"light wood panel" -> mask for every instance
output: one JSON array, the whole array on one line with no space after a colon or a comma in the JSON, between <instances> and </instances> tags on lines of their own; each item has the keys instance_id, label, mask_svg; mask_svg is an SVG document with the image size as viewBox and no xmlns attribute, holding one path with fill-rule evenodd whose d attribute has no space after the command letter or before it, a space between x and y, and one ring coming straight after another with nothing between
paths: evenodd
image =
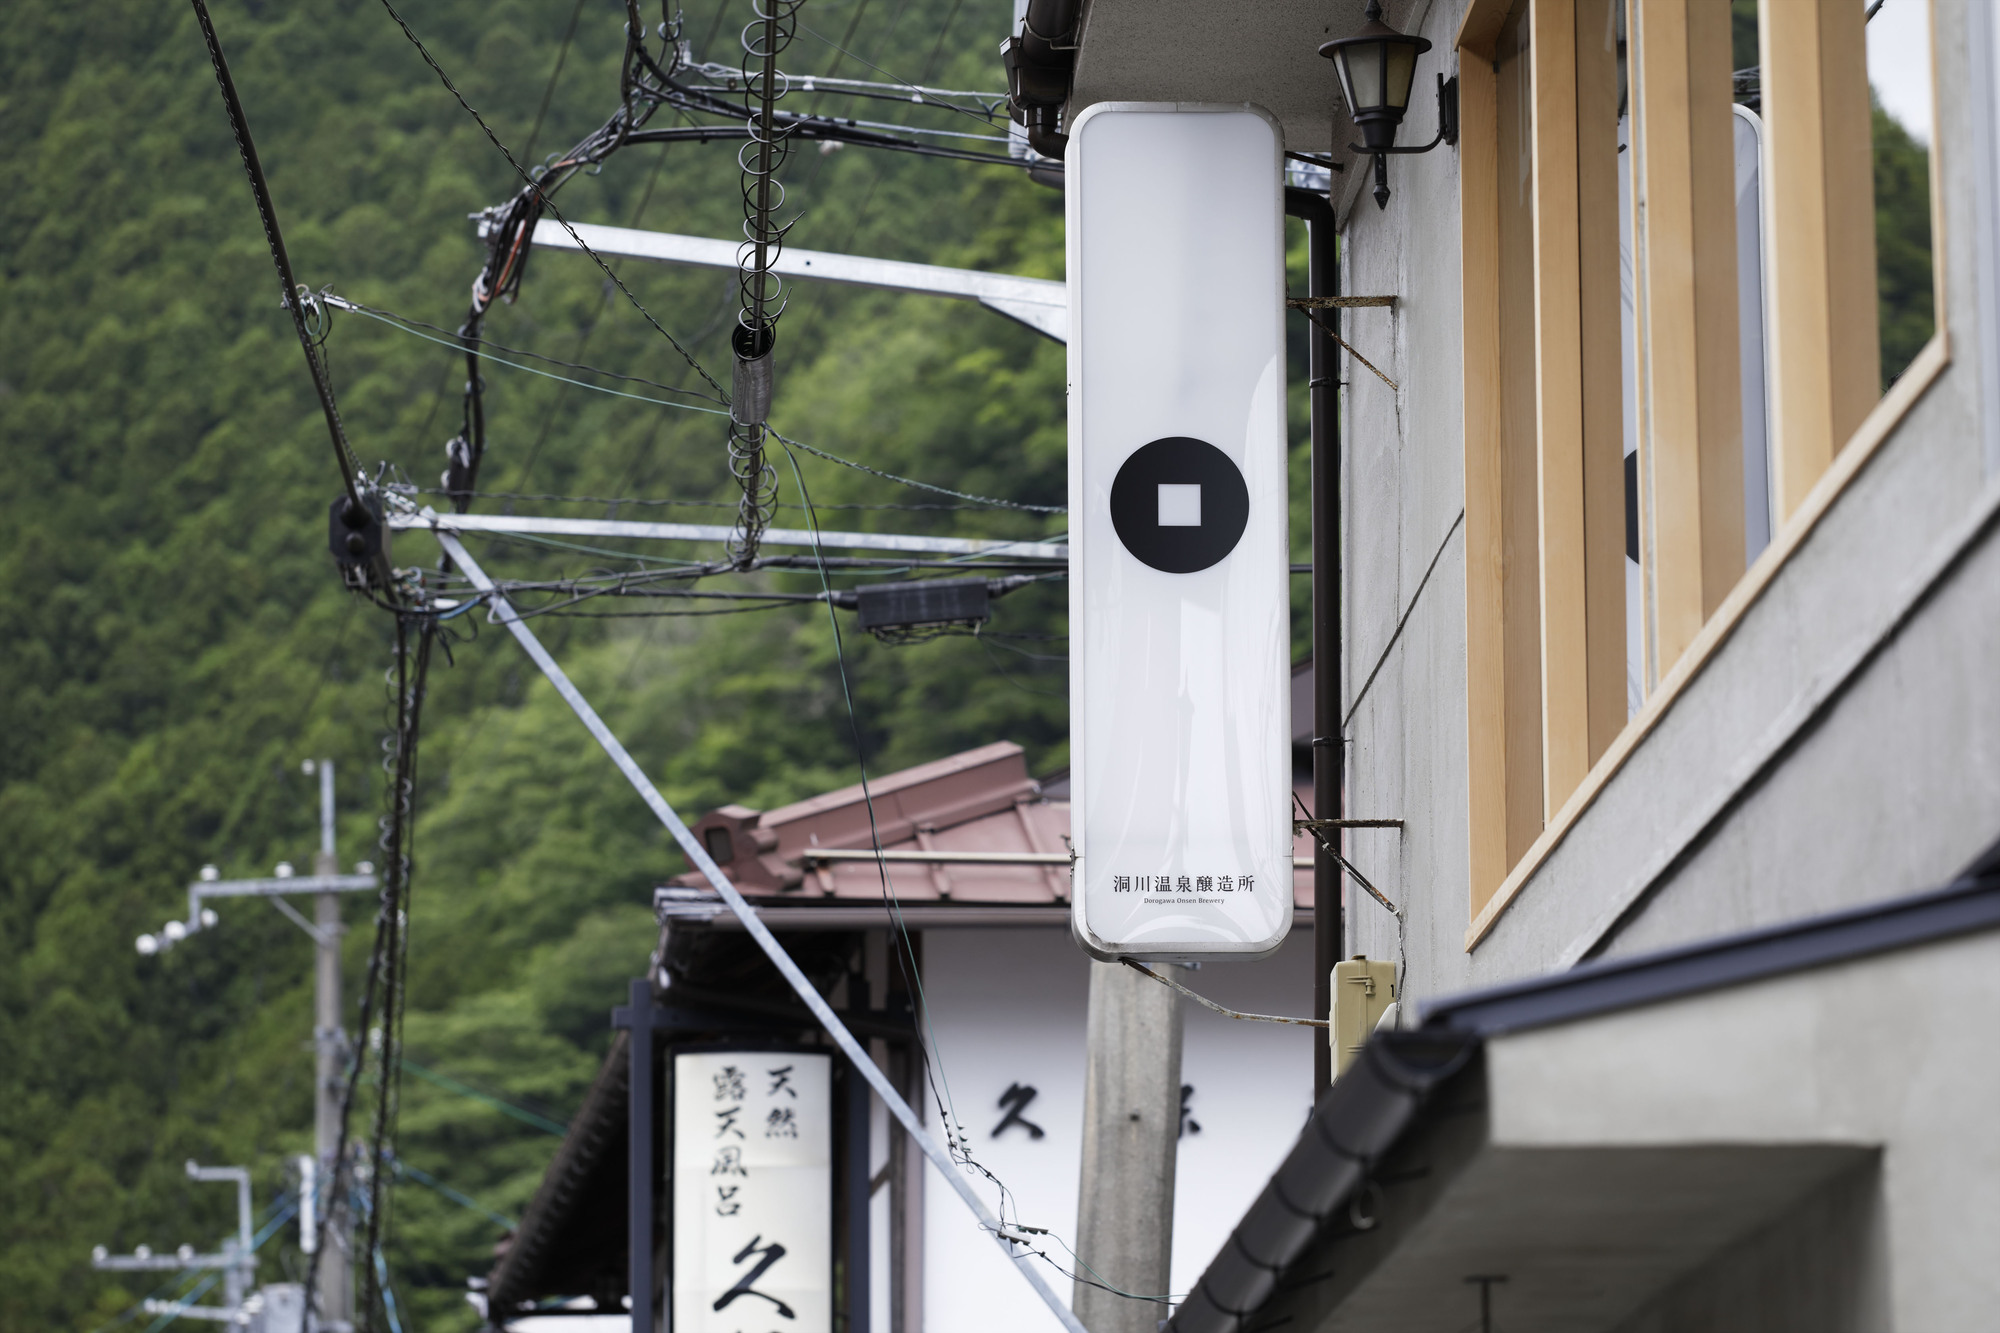
<instances>
[{"instance_id":1,"label":"light wood panel","mask_svg":"<svg viewBox=\"0 0 2000 1333\"><path fill-rule=\"evenodd\" d=\"M1766 328L1773 427L1773 485L1781 520L1796 510L1877 400L1880 363L1876 302L1871 132L1862 7L1831 0L1766 0L1761 7L1760 58L1766 129L1764 162L1769 310Z\"/></svg>"},{"instance_id":2,"label":"light wood panel","mask_svg":"<svg viewBox=\"0 0 2000 1333\"><path fill-rule=\"evenodd\" d=\"M1538 506L1544 809L1558 808L1589 770L1589 689L1584 522L1583 394L1579 273L1575 0L1532 0L1529 10L1532 104Z\"/></svg>"},{"instance_id":3,"label":"light wood panel","mask_svg":"<svg viewBox=\"0 0 2000 1333\"><path fill-rule=\"evenodd\" d=\"M1540 609L1539 498L1537 435L1537 344L1533 188L1536 171L1532 107L1532 51L1528 43L1528 2L1524 0L1512 8L1496 39L1495 62L1498 169L1496 211L1499 266L1499 436L1502 516L1502 579L1506 861L1510 866L1541 833L1544 811Z\"/></svg>"},{"instance_id":4,"label":"light wood panel","mask_svg":"<svg viewBox=\"0 0 2000 1333\"><path fill-rule=\"evenodd\" d=\"M1637 141L1637 195L1645 221L1634 260L1646 297L1641 360L1649 409L1640 431L1641 468L1649 485L1651 618L1659 670L1669 670L1744 571L1742 445L1728 9L1707 0L1633 0L1634 124Z\"/></svg>"},{"instance_id":5,"label":"light wood panel","mask_svg":"<svg viewBox=\"0 0 2000 1333\"><path fill-rule=\"evenodd\" d=\"M1586 0L1576 6L1576 79L1578 262L1588 704L1588 762L1595 762L1627 722L1622 366L1618 178L1621 166L1617 137L1619 89L1614 9L1606 0Z\"/></svg>"},{"instance_id":6,"label":"light wood panel","mask_svg":"<svg viewBox=\"0 0 2000 1333\"><path fill-rule=\"evenodd\" d=\"M1940 329L1864 419L1845 449L1811 489L1689 647L1565 805L1554 813L1532 847L1512 865L1505 880L1476 914L1465 936L1465 950L1474 950L1580 818L1713 657L1792 555L1807 541L1822 518L1948 364L1952 358L1940 308Z\"/></svg>"},{"instance_id":7,"label":"light wood panel","mask_svg":"<svg viewBox=\"0 0 2000 1333\"><path fill-rule=\"evenodd\" d=\"M1465 51L1459 67L1460 130L1462 378L1465 517L1470 909L1475 916L1504 878L1508 867L1506 801L1506 707L1503 590L1504 511L1502 493L1498 182L1495 76L1489 46L1483 51Z\"/></svg>"}]
</instances>

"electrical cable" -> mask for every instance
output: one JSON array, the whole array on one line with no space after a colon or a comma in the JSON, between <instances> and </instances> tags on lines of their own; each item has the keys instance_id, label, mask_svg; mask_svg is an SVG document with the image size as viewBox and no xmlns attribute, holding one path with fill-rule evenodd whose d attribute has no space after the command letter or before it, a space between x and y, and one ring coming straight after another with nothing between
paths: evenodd
<instances>
[{"instance_id":1,"label":"electrical cable","mask_svg":"<svg viewBox=\"0 0 2000 1333\"><path fill-rule=\"evenodd\" d=\"M381 1056L383 1077L370 1153L371 1161L379 1162L392 1153L400 1105L402 1034L408 991L409 917L417 748L431 649L438 631L434 619L421 618L415 653L399 652L395 744L393 753L385 756L384 767L391 772L391 810L379 841L385 856L385 891L390 897L386 920L391 930L388 950L390 961L383 1010ZM383 1191L380 1171L370 1171L367 1248L382 1265L381 1248L387 1229L388 1195ZM394 1332L400 1332L385 1269L381 1274L381 1292ZM407 632L399 616L399 637Z\"/></svg>"},{"instance_id":2,"label":"electrical cable","mask_svg":"<svg viewBox=\"0 0 2000 1333\"><path fill-rule=\"evenodd\" d=\"M407 957L393 945L402 924L409 867L407 844L416 729L429 661L429 647L435 635L435 618L399 611L396 620L396 660L389 675L395 698L392 738L385 741L385 766L393 769L387 795L391 812L383 818L383 887L374 942L364 980L359 1029L365 1039L357 1044L347 1073L328 1194L331 1205L315 1219L315 1246L306 1270L304 1308L313 1309L321 1254L325 1252L327 1224L340 1209L353 1164L349 1151L352 1116L378 1002L394 1024L396 979L392 974ZM386 1115L393 1102L395 1048L386 1031L381 1044L383 1057L377 1076L380 1095L373 1160L379 1160ZM414 693L411 680L409 636L413 620L420 622ZM370 1249L379 1241L379 1228L372 1198L367 1200L370 1218ZM372 1281L362 1308L364 1317L372 1319L373 1299ZM371 1191L377 1187L371 1172Z\"/></svg>"},{"instance_id":3,"label":"electrical cable","mask_svg":"<svg viewBox=\"0 0 2000 1333\"><path fill-rule=\"evenodd\" d=\"M604 376L718 404L726 412L726 402L716 396L578 362L566 361L529 350L516 348L477 336L468 337L431 323L332 294L330 289L319 294L328 305L364 315L419 336L418 330L426 330L441 336L426 339L456 349L467 343L573 370ZM598 387L565 378L564 382L591 388ZM489 354L487 358L501 364L512 365ZM512 366L537 374L532 367Z\"/></svg>"},{"instance_id":4,"label":"electrical cable","mask_svg":"<svg viewBox=\"0 0 2000 1333\"><path fill-rule=\"evenodd\" d=\"M305 312L311 294L296 282L275 211L275 207L235 85L204 0L190 0L207 46L241 160L248 177L284 297L309 367L350 504L358 511L363 508L355 481L361 470L345 435L329 377L319 355L314 333L308 328Z\"/></svg>"},{"instance_id":5,"label":"electrical cable","mask_svg":"<svg viewBox=\"0 0 2000 1333\"><path fill-rule=\"evenodd\" d=\"M808 34L837 52L842 56L854 60L881 75L897 86L919 93L923 91L920 86L898 78L892 73L855 54L816 31L809 25L801 23L800 28ZM990 118L957 106L940 102L949 109L964 115L983 120Z\"/></svg>"},{"instance_id":6,"label":"electrical cable","mask_svg":"<svg viewBox=\"0 0 2000 1333\"><path fill-rule=\"evenodd\" d=\"M505 1230L512 1231L519 1226L518 1220L499 1213L440 1181L435 1177L409 1164L398 1156L392 1155L386 1160L397 1176L412 1179L462 1207L480 1214Z\"/></svg>"},{"instance_id":7,"label":"electrical cable","mask_svg":"<svg viewBox=\"0 0 2000 1333\"><path fill-rule=\"evenodd\" d=\"M447 1090L491 1106L508 1116L558 1137L566 1136L569 1128L567 1124L513 1104L412 1061L405 1056L400 1062L403 1069Z\"/></svg>"},{"instance_id":8,"label":"electrical cable","mask_svg":"<svg viewBox=\"0 0 2000 1333\"><path fill-rule=\"evenodd\" d=\"M552 214L581 250L589 256L658 333L666 339L688 365L726 401L728 394L690 352L659 323L597 252L585 243L539 182L516 160L477 110L473 108L393 5L392 0L380 0L386 11L459 104L476 122L496 149L500 151L539 202L539 206Z\"/></svg>"},{"instance_id":9,"label":"electrical cable","mask_svg":"<svg viewBox=\"0 0 2000 1333\"><path fill-rule=\"evenodd\" d=\"M871 844L874 850L885 910L894 924L901 949L897 952L899 969L903 972L906 988L916 998L927 1038L926 1048L935 1048L936 1040L921 982L919 963L882 852L880 834L867 773L864 748L845 659L843 638L832 607L830 583L823 562L820 566L821 587L828 595L828 617L836 651L836 662L854 742L864 804L869 817ZM932 1078L933 1060L926 1054L924 1067L946 1131L947 1145L956 1159L960 1125L948 1106L948 1079L942 1096L937 1083L944 1076L941 1067ZM817 523L803 476L789 442L772 432L786 447L786 455L805 505L815 558L821 558Z\"/></svg>"},{"instance_id":10,"label":"electrical cable","mask_svg":"<svg viewBox=\"0 0 2000 1333\"><path fill-rule=\"evenodd\" d=\"M985 635L974 635L975 640L979 643L989 662L1004 680L1016 688L1026 693L1052 698L1067 698L1067 692L1040 689L1018 680L1002 661L993 656L992 649L994 645Z\"/></svg>"},{"instance_id":11,"label":"electrical cable","mask_svg":"<svg viewBox=\"0 0 2000 1333\"><path fill-rule=\"evenodd\" d=\"M523 156L532 160L534 146L549 108L586 0L576 0L559 48L557 60L547 83L533 123L526 140Z\"/></svg>"},{"instance_id":12,"label":"electrical cable","mask_svg":"<svg viewBox=\"0 0 2000 1333\"><path fill-rule=\"evenodd\" d=\"M1329 1020L1311 1019L1243 1012L1228 1008L1197 993L1180 983L1128 957L1118 960L1127 966L1213 1011L1231 1019L1250 1021L1261 1021L1321 1028L1329 1028Z\"/></svg>"},{"instance_id":13,"label":"electrical cable","mask_svg":"<svg viewBox=\"0 0 2000 1333\"><path fill-rule=\"evenodd\" d=\"M1067 506L1032 504L971 494L900 476L820 449L771 429L771 435L816 457L905 486L958 499L976 507L997 508L1044 514L1067 513ZM343 297L323 294L328 305L363 315L427 341L454 348L459 344L423 332L426 328L444 332L439 326L362 304ZM726 407L709 408L633 394L504 360L488 353L487 361L615 397L716 415L727 415ZM611 497L572 497L440 488L418 488L421 492L459 497L476 495L617 504L702 504L712 507L735 507L725 502L657 501ZM474 337L470 341L568 368L714 401L708 395L580 363L568 362ZM917 506L873 505L831 505L829 509L878 509L921 508ZM930 506L939 510L957 506Z\"/></svg>"},{"instance_id":14,"label":"electrical cable","mask_svg":"<svg viewBox=\"0 0 2000 1333\"><path fill-rule=\"evenodd\" d=\"M644 507L736 508L736 501L604 496L476 490L467 493L475 498L514 501L526 500L542 502ZM867 503L822 503L817 506L821 510L840 511L958 512L989 507L981 504ZM442 487L412 487L411 493L443 496L451 493ZM779 508L798 510L801 506L784 501Z\"/></svg>"},{"instance_id":15,"label":"electrical cable","mask_svg":"<svg viewBox=\"0 0 2000 1333\"><path fill-rule=\"evenodd\" d=\"M1038 505L970 494L904 477L835 455L785 436L774 429L770 433L786 445L800 449L819 458L903 485L967 501L984 506L1048 514L1067 513L1067 506Z\"/></svg>"},{"instance_id":16,"label":"electrical cable","mask_svg":"<svg viewBox=\"0 0 2000 1333\"><path fill-rule=\"evenodd\" d=\"M856 752L862 794L869 819L870 837L885 908L895 928L894 935L902 947L894 951L908 991L913 995L923 1028L923 1039L918 1044L926 1076L946 1134L947 1150L954 1161L986 1178L999 1191L997 1212L1003 1235L1007 1227L1006 1214L1012 1193L1000 1178L973 1157L962 1122L957 1118L939 1045L921 979L921 968L888 871L866 766L865 753L838 621L833 614L830 586L823 564L821 572L822 590L828 593L828 614L836 651L836 661ZM818 557L817 524L812 502L795 455L787 448L786 453L815 537L814 552Z\"/></svg>"},{"instance_id":17,"label":"electrical cable","mask_svg":"<svg viewBox=\"0 0 2000 1333\"><path fill-rule=\"evenodd\" d=\"M373 1264L372 1271L379 1285L390 1327L390 1333L403 1333L396 1301L389 1280L385 1258L379 1247L373 1251Z\"/></svg>"},{"instance_id":18,"label":"electrical cable","mask_svg":"<svg viewBox=\"0 0 2000 1333\"><path fill-rule=\"evenodd\" d=\"M798 76L799 91L819 95L853 96L894 102L900 105L923 105L958 111L964 110L945 100L954 97L972 99L981 109L976 114L990 122L1005 113L1007 94L966 90L933 88L928 86L841 79L830 73ZM688 64L688 72L710 78L747 82L751 76L747 70L712 61ZM737 92L734 88L716 89L698 86L695 90L709 92ZM851 26L843 41L852 41L853 30ZM864 5L857 8L856 21L865 9ZM836 46L839 57L847 54Z\"/></svg>"},{"instance_id":19,"label":"electrical cable","mask_svg":"<svg viewBox=\"0 0 2000 1333\"><path fill-rule=\"evenodd\" d=\"M727 407L706 407L691 403L676 402L623 391L574 379L551 372L509 361L487 354L485 358L489 362L594 391L630 400L714 415L727 415ZM414 329L401 327L375 312L356 308L356 312L379 319L413 336L448 347L455 347L459 345ZM626 380L649 384L667 391L705 398L710 396L657 384L651 381L585 366L577 368ZM470 490L445 488L448 495L471 494ZM472 337L473 342L482 341Z\"/></svg>"}]
</instances>

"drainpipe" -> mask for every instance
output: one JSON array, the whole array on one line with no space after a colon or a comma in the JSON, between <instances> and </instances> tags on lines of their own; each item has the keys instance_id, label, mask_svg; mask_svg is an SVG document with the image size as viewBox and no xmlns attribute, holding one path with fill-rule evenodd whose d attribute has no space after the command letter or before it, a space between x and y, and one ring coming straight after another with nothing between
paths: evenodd
<instances>
[{"instance_id":1,"label":"drainpipe","mask_svg":"<svg viewBox=\"0 0 2000 1333\"><path fill-rule=\"evenodd\" d=\"M1341 637L1337 348L1330 333L1312 321L1309 333L1312 546L1311 630L1313 673L1313 818L1342 818L1344 752L1340 735ZM1313 1017L1330 1020L1333 966L1346 957L1341 875L1337 861L1315 840L1313 861L1314 977ZM1307 222L1309 237L1309 295L1316 297L1338 296L1337 236L1333 210L1328 198L1311 190L1286 189L1287 214ZM1315 1103L1331 1087L1333 1064L1330 1042L1315 1043L1313 1093ZM1330 324L1338 320L1337 306L1319 312Z\"/></svg>"},{"instance_id":2,"label":"drainpipe","mask_svg":"<svg viewBox=\"0 0 2000 1333\"><path fill-rule=\"evenodd\" d=\"M1002 43L1002 56L1007 75L1011 117L1027 129L1028 144L1041 156L1060 160L1064 155L1068 136L1057 129L1063 105L1069 100L1077 47L1081 0L1028 0L1020 9L1019 31Z\"/></svg>"}]
</instances>

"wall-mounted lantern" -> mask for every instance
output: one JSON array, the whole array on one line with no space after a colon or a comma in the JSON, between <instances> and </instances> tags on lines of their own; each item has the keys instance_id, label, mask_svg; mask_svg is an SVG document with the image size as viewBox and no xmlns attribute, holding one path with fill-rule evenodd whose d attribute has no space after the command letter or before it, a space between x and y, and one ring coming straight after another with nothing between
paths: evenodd
<instances>
[{"instance_id":1,"label":"wall-mounted lantern","mask_svg":"<svg viewBox=\"0 0 2000 1333\"><path fill-rule=\"evenodd\" d=\"M1350 146L1350 151L1373 155L1375 171L1375 201L1384 208L1390 196L1386 176L1386 154L1428 152L1440 142L1456 142L1456 79L1447 82L1438 75L1439 130L1433 141L1419 148L1396 148L1394 138L1408 108L1417 58L1433 45L1426 38L1398 32L1383 21L1379 0L1370 0L1366 10L1367 22L1358 34L1321 44L1319 54L1333 60L1351 118L1362 133L1363 144Z\"/></svg>"}]
</instances>

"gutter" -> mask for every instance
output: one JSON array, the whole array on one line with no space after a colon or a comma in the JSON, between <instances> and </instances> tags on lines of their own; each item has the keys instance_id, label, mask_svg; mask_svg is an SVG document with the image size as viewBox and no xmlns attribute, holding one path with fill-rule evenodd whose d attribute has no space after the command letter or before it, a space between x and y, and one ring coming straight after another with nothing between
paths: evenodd
<instances>
[{"instance_id":1,"label":"gutter","mask_svg":"<svg viewBox=\"0 0 2000 1333\"><path fill-rule=\"evenodd\" d=\"M1276 1293L1281 1276L1361 1192L1376 1165L1430 1113L1451 1080L1467 1068L1489 1038L1690 996L2000 928L2000 843L1996 843L1948 885L1934 891L1438 999L1425 1007L1417 1031L1376 1031L1354 1065L1323 1096L1294 1147L1165 1328L1167 1333L1241 1333Z\"/></svg>"}]
</instances>

